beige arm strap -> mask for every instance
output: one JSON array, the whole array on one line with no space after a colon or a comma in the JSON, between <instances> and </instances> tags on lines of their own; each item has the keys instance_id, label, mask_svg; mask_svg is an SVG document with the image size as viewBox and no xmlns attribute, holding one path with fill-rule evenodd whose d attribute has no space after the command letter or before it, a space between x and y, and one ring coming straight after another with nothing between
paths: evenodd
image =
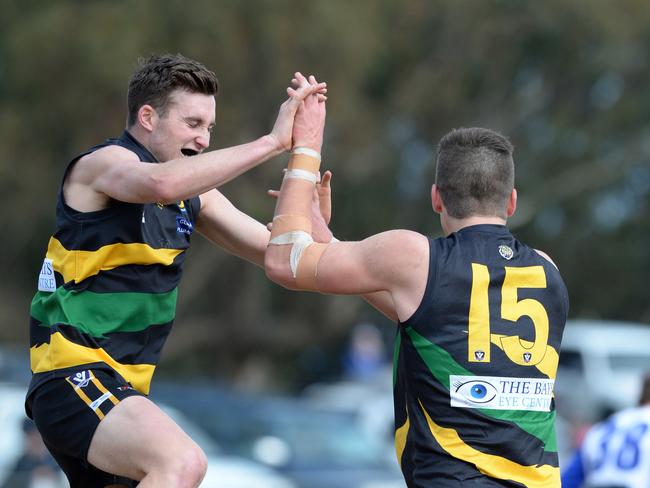
<instances>
[{"instance_id":1,"label":"beige arm strap","mask_svg":"<svg viewBox=\"0 0 650 488\"><path fill-rule=\"evenodd\" d=\"M317 291L317 274L318 262L328 244L314 243L311 234L312 225L310 215L294 214L293 213L277 215L274 219L269 245L278 245L291 244L290 267L298 289ZM285 178L296 178L315 184L320 166L320 155L314 151L304 148L296 148L291 156ZM296 202L305 197L300 194L300 189L294 193L284 196L290 202Z\"/></svg>"}]
</instances>

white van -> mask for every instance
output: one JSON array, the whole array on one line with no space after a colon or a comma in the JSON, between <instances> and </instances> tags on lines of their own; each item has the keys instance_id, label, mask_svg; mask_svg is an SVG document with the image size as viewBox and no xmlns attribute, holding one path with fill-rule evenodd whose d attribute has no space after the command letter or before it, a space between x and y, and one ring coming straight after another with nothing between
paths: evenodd
<instances>
[{"instance_id":1,"label":"white van","mask_svg":"<svg viewBox=\"0 0 650 488\"><path fill-rule=\"evenodd\" d=\"M635 405L640 394L641 382L644 373L650 372L650 325L626 322L594 320L569 320L563 338L555 389L557 412L572 423L592 423L619 409Z\"/></svg>"}]
</instances>

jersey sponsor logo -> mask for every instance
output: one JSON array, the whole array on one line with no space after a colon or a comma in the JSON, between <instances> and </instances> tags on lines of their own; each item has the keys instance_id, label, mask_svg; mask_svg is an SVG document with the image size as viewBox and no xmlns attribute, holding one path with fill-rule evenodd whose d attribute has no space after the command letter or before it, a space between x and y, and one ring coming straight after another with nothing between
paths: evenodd
<instances>
[{"instance_id":1,"label":"jersey sponsor logo","mask_svg":"<svg viewBox=\"0 0 650 488\"><path fill-rule=\"evenodd\" d=\"M85 388L89 384L93 377L91 371L86 370L84 371L80 371L69 377L70 382L72 382L76 387L81 388Z\"/></svg>"},{"instance_id":2,"label":"jersey sponsor logo","mask_svg":"<svg viewBox=\"0 0 650 488\"><path fill-rule=\"evenodd\" d=\"M514 254L513 249L506 245L501 245L497 248L499 253L504 259L509 260L514 256Z\"/></svg>"},{"instance_id":3,"label":"jersey sponsor logo","mask_svg":"<svg viewBox=\"0 0 650 488\"><path fill-rule=\"evenodd\" d=\"M177 226L176 230L179 233L191 234L193 230L193 223L184 216L180 215L176 216L176 220Z\"/></svg>"},{"instance_id":4,"label":"jersey sponsor logo","mask_svg":"<svg viewBox=\"0 0 650 488\"><path fill-rule=\"evenodd\" d=\"M55 278L52 259L45 258L39 275L38 284L38 290L45 292L56 292L56 280Z\"/></svg>"},{"instance_id":5,"label":"jersey sponsor logo","mask_svg":"<svg viewBox=\"0 0 650 488\"><path fill-rule=\"evenodd\" d=\"M480 408L500 410L511 410L550 411L553 389L554 379L477 376L450 375L450 403L452 407L471 408Z\"/></svg>"}]
</instances>

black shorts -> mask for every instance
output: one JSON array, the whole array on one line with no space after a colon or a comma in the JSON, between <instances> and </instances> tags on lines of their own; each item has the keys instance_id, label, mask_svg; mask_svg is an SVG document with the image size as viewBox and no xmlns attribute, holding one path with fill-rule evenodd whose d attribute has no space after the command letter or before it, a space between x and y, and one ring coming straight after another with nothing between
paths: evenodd
<instances>
[{"instance_id":1,"label":"black shorts","mask_svg":"<svg viewBox=\"0 0 650 488\"><path fill-rule=\"evenodd\" d=\"M27 399L27 410L31 411L32 417L48 449L67 476L71 488L100 488L112 484L121 484L128 487L137 486L135 481L104 472L87 463L87 455L91 440L99 423L110 410L122 400L130 396L141 395L117 373L112 371L95 369L75 372L71 376L51 379L36 388Z\"/></svg>"}]
</instances>

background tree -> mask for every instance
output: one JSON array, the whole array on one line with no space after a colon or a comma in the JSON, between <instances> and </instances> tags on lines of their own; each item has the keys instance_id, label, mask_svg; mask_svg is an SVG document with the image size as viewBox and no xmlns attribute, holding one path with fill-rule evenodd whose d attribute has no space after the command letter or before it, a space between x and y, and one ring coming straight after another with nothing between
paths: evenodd
<instances>
[{"instance_id":1,"label":"background tree","mask_svg":"<svg viewBox=\"0 0 650 488\"><path fill-rule=\"evenodd\" d=\"M437 140L452 127L483 125L507 133L515 143L520 207L512 226L519 237L548 252L559 265L570 291L571 315L650 321L650 306L645 285L650 272L650 135L649 108L650 4L639 0L548 2L445 0L292 1L288 0L157 1L151 0L3 1L0 20L0 197L4 211L2 266L4 278L0 283L0 340L5 343L27 343L27 313L48 236L53 229L55 197L65 165L75 153L123 130L126 114L126 85L138 57L157 52L178 52L199 59L216 72L221 83L212 148L234 145L267 132L291 75L297 69L328 81L330 94L323 165L334 171L334 233L342 239L358 239L389 228L404 227L439 236L441 230L428 202ZM242 371L247 361L268 367L270 386L287 386L298 380L303 370L333 371L335 355L353 323L363 320L386 322L357 298L294 294L267 282L262 271L225 255L196 238L181 289L177 324L165 351L162 369L230 377ZM270 220L274 204L264 190L278 186L286 157L280 157L222 188L238 206L262 221ZM393 335L392 325L386 324L386 336Z\"/></svg>"}]
</instances>

